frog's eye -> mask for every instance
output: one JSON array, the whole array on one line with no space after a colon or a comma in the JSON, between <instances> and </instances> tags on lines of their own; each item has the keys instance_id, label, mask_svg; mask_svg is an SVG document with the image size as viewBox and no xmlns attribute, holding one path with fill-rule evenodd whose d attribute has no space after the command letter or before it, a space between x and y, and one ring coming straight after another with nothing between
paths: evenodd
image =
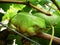
<instances>
[{"instance_id":1,"label":"frog's eye","mask_svg":"<svg viewBox=\"0 0 60 45\"><path fill-rule=\"evenodd\" d=\"M20 13L22 11L20 10L19 9L17 13Z\"/></svg>"}]
</instances>

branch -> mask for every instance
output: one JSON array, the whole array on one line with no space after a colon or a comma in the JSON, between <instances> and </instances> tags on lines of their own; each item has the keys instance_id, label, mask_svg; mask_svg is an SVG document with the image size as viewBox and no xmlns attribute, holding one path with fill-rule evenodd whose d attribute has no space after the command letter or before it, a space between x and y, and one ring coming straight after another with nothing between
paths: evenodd
<instances>
[{"instance_id":1,"label":"branch","mask_svg":"<svg viewBox=\"0 0 60 45\"><path fill-rule=\"evenodd\" d=\"M51 13L45 11L41 9L36 6L35 6L32 4L28 2L24 2L18 1L0 1L0 3L11 3L18 4L22 4L27 5L37 10L42 13L47 14L45 15L51 16L53 14L49 14Z\"/></svg>"},{"instance_id":2,"label":"branch","mask_svg":"<svg viewBox=\"0 0 60 45\"><path fill-rule=\"evenodd\" d=\"M35 36L37 37L49 40L51 39L51 35L49 34L43 33L39 33ZM59 44L60 44L60 38L54 36L53 42Z\"/></svg>"},{"instance_id":3,"label":"branch","mask_svg":"<svg viewBox=\"0 0 60 45\"><path fill-rule=\"evenodd\" d=\"M4 27L5 27L10 30L14 32L22 37L23 37L28 40L38 45L41 45L39 43L27 37L21 33L18 32L18 30L13 29L9 27L6 25L4 25L1 21L0 24Z\"/></svg>"},{"instance_id":4,"label":"branch","mask_svg":"<svg viewBox=\"0 0 60 45\"><path fill-rule=\"evenodd\" d=\"M28 5L33 8L37 10L42 13L47 14L45 15L51 16L53 14L51 14L48 12L47 12L40 8L31 4L30 2Z\"/></svg>"},{"instance_id":5,"label":"branch","mask_svg":"<svg viewBox=\"0 0 60 45\"><path fill-rule=\"evenodd\" d=\"M59 10L58 10L51 6L47 5L49 7L55 10L60 14Z\"/></svg>"},{"instance_id":6,"label":"branch","mask_svg":"<svg viewBox=\"0 0 60 45\"><path fill-rule=\"evenodd\" d=\"M56 1L57 0L51 0L56 6L58 9L59 11L60 9L60 8Z\"/></svg>"},{"instance_id":7,"label":"branch","mask_svg":"<svg viewBox=\"0 0 60 45\"><path fill-rule=\"evenodd\" d=\"M0 22L0 24L4 27L5 27L14 32L26 39L39 45L40 45L40 44L33 40L20 33L15 30L11 28L6 25L4 25L4 24ZM49 40L51 39L51 35L41 32L37 34L34 36L38 37ZM56 44L60 44L60 38L54 36L53 42L58 43Z\"/></svg>"},{"instance_id":8,"label":"branch","mask_svg":"<svg viewBox=\"0 0 60 45\"><path fill-rule=\"evenodd\" d=\"M26 6L26 2L18 1L0 1L0 3L8 3L19 4L25 4Z\"/></svg>"}]
</instances>

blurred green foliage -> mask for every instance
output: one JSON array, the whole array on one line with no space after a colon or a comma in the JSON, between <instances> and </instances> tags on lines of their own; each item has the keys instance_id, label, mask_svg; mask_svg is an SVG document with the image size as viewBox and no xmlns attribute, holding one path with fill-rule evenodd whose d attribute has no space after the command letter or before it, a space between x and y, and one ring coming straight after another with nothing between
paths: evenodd
<instances>
[{"instance_id":1,"label":"blurred green foliage","mask_svg":"<svg viewBox=\"0 0 60 45\"><path fill-rule=\"evenodd\" d=\"M53 16L47 16L44 14L40 12L37 11L37 10L34 9L34 8L32 8L26 5L23 5L23 4L0 3L0 8L2 8L6 12L5 14L2 14L0 13L0 22L2 20L3 21L7 19L9 21L12 20L12 23L16 26L18 27L21 27L22 29L24 29L24 32L26 29L29 29L29 31L27 31L31 33L31 32L34 32L35 30L39 28L40 29L40 28L43 28L42 30L44 30L45 33L48 33L51 34L53 32L51 31L51 25L54 24L54 27L55 27L55 36L60 37L60 11L57 11L55 10L56 8L55 5L53 3L51 3L51 0L20 0L20 1L23 1L26 2L26 1L30 1L30 3L34 5L37 6L37 5L40 5L38 6L39 8L42 7L44 9L43 11L45 10L51 12L53 14ZM8 41L7 43L12 44L13 43L13 39L16 39L16 44L18 44L18 45L24 45L22 44L21 39L22 39L22 37L20 37L19 35L14 35L14 34L11 34L8 36L7 41ZM49 41L48 40L42 39L41 38L37 38L37 37L31 37L34 40L38 42L42 45L48 45L49 44ZM56 0L58 5L60 6L60 0ZM52 6L53 8L50 7L46 5L50 4L51 3L51 5L50 6L53 5L53 6ZM33 45L36 45L31 42L31 45L33 44ZM44 28L49 28L45 30ZM18 11L21 11L18 13ZM39 30L36 31L39 32ZM32 11L30 12L30 11ZM46 6L47 6L47 7ZM54 9L53 9L54 8ZM3 16L4 15L4 16ZM34 26L35 26L35 27ZM53 45L54 45L54 44Z\"/></svg>"}]
</instances>

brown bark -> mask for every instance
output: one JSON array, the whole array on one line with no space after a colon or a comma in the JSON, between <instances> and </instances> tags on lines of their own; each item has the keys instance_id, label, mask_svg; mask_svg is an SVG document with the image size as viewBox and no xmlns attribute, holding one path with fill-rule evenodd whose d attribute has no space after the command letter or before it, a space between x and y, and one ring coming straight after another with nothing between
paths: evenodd
<instances>
[{"instance_id":1,"label":"brown bark","mask_svg":"<svg viewBox=\"0 0 60 45\"><path fill-rule=\"evenodd\" d=\"M43 33L39 33L35 36L37 37L49 40L51 39L51 35L49 34ZM60 44L60 38L54 36L53 42L59 44Z\"/></svg>"},{"instance_id":2,"label":"brown bark","mask_svg":"<svg viewBox=\"0 0 60 45\"><path fill-rule=\"evenodd\" d=\"M12 3L19 4L23 4L31 7L35 9L40 12L49 16L54 15L49 13L51 12L44 11L43 9L42 9L35 6L29 2L25 2L17 1L0 1L0 3Z\"/></svg>"}]
</instances>

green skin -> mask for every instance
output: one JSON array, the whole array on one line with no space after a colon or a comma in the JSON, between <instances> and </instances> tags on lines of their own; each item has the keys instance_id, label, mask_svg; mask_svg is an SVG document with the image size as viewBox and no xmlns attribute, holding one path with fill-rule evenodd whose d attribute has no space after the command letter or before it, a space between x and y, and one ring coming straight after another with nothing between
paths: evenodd
<instances>
[{"instance_id":1,"label":"green skin","mask_svg":"<svg viewBox=\"0 0 60 45\"><path fill-rule=\"evenodd\" d=\"M42 28L44 32L44 30L46 31L45 29L46 29L47 26L51 26L51 24L55 23L54 24L58 24L59 21L57 20L58 19L58 16L47 16L39 13L37 13L35 15L32 15L25 12L21 12L17 14L17 12L14 12L14 11L11 12L11 11L7 11L7 13L3 16L3 20L4 20L6 19L10 21L12 21L10 23L12 23L16 28L18 28L18 29L20 32L25 34L26 33L30 34L30 35L35 35L36 34L36 32L42 31L40 30ZM42 19L42 18L44 18ZM45 25L45 24L47 24ZM18 21L19 20L19 21ZM46 26L46 27L45 26ZM49 28L48 28L49 29Z\"/></svg>"},{"instance_id":2,"label":"green skin","mask_svg":"<svg viewBox=\"0 0 60 45\"><path fill-rule=\"evenodd\" d=\"M45 21L42 19L32 15L28 14L24 12L25 13L20 13L16 15L11 19L11 23L18 28L19 31L24 34L26 33L30 35L37 35L35 34L41 30L38 29L42 28L46 28L45 25Z\"/></svg>"}]
</instances>

